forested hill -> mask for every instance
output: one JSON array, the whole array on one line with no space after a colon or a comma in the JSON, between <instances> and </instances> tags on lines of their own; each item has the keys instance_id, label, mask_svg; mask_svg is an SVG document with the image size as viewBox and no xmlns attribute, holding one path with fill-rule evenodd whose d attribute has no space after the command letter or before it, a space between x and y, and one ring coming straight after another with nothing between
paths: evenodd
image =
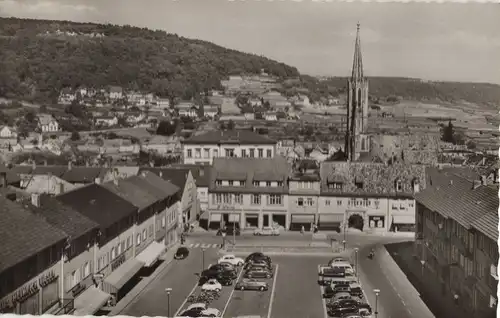
<instances>
[{"instance_id":1,"label":"forested hill","mask_svg":"<svg viewBox=\"0 0 500 318\"><path fill-rule=\"evenodd\" d=\"M125 88L150 91L162 96L171 96L188 98L196 93L212 88L219 88L221 79L232 74L258 74L263 69L268 73L282 78L295 77L300 75L296 68L259 56L240 52L222 47L206 41L188 39L162 31L128 26L104 25L63 21L54 21L8 18L0 18L0 96L30 100L36 99L53 100L63 87L76 87L80 85L99 87L110 85L119 85Z\"/></svg>"}]
</instances>

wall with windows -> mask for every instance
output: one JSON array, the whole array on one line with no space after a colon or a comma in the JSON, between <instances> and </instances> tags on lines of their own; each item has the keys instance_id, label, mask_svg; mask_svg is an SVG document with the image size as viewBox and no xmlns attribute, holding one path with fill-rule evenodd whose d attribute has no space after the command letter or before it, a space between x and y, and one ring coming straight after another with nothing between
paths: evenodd
<instances>
[{"instance_id":1,"label":"wall with windows","mask_svg":"<svg viewBox=\"0 0 500 318\"><path fill-rule=\"evenodd\" d=\"M184 222L183 217L185 217L185 222L191 223L195 221L196 217L199 212L199 208L197 194L198 196L196 181L192 175L190 171L186 180L185 188L181 189L182 193L181 202L181 210L179 214L179 221L181 226Z\"/></svg>"},{"instance_id":2,"label":"wall with windows","mask_svg":"<svg viewBox=\"0 0 500 318\"><path fill-rule=\"evenodd\" d=\"M79 285L86 287L90 285L92 276L94 273L94 262L98 249L98 245L93 243L94 238L89 235L85 235L73 241L68 252L69 259L64 265L64 289L65 293L71 293L71 291L79 288ZM74 253L70 250L77 248L79 245L83 247Z\"/></svg>"},{"instance_id":3,"label":"wall with windows","mask_svg":"<svg viewBox=\"0 0 500 318\"><path fill-rule=\"evenodd\" d=\"M494 308L497 302L498 269L498 243L481 233L477 232L475 236L476 240L475 257L475 276L478 280L475 293L475 308Z\"/></svg>"},{"instance_id":4,"label":"wall with windows","mask_svg":"<svg viewBox=\"0 0 500 318\"><path fill-rule=\"evenodd\" d=\"M244 157L267 158L271 158L275 156L275 145L255 145L223 144L221 145L183 145L183 163L186 164L212 163L213 158L222 157Z\"/></svg>"},{"instance_id":5,"label":"wall with windows","mask_svg":"<svg viewBox=\"0 0 500 318\"><path fill-rule=\"evenodd\" d=\"M97 252L95 263L96 263L96 272L101 273L107 276L121 264L130 258L135 257L136 233L136 226L135 224L130 227L115 237L109 240L102 246L100 246Z\"/></svg>"},{"instance_id":6,"label":"wall with windows","mask_svg":"<svg viewBox=\"0 0 500 318\"><path fill-rule=\"evenodd\" d=\"M136 225L135 240L135 257L139 254L154 240L155 224L155 217L154 213L149 212L150 216L146 219ZM149 210L154 208L152 206L144 211L140 211L139 214L148 212Z\"/></svg>"}]
</instances>

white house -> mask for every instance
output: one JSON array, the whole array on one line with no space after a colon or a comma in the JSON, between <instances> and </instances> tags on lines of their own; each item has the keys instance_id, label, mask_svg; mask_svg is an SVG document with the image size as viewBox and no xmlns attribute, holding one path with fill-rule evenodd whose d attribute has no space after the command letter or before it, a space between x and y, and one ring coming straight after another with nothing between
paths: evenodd
<instances>
[{"instance_id":1,"label":"white house","mask_svg":"<svg viewBox=\"0 0 500 318\"><path fill-rule=\"evenodd\" d=\"M4 126L0 128L0 137L3 138L16 138L17 136L17 132L15 128L14 127Z\"/></svg>"},{"instance_id":2,"label":"white house","mask_svg":"<svg viewBox=\"0 0 500 318\"><path fill-rule=\"evenodd\" d=\"M38 126L42 132L55 132L59 131L59 125L56 119L53 117L49 115L45 114L39 114L38 117Z\"/></svg>"},{"instance_id":3,"label":"white house","mask_svg":"<svg viewBox=\"0 0 500 318\"><path fill-rule=\"evenodd\" d=\"M204 116L209 118L213 119L219 114L219 110L217 106L212 106L206 105L208 106L204 106L203 111L204 109Z\"/></svg>"},{"instance_id":4,"label":"white house","mask_svg":"<svg viewBox=\"0 0 500 318\"><path fill-rule=\"evenodd\" d=\"M269 112L264 114L264 117L266 121L276 121L278 120L277 115L275 112Z\"/></svg>"},{"instance_id":5,"label":"white house","mask_svg":"<svg viewBox=\"0 0 500 318\"><path fill-rule=\"evenodd\" d=\"M175 106L175 107L181 117L187 117L194 118L198 117L198 110L197 108L193 103L189 102L182 102Z\"/></svg>"},{"instance_id":6,"label":"white house","mask_svg":"<svg viewBox=\"0 0 500 318\"><path fill-rule=\"evenodd\" d=\"M109 89L109 98L113 100L119 99L123 98L123 90L121 87L117 86L111 86Z\"/></svg>"},{"instance_id":7,"label":"white house","mask_svg":"<svg viewBox=\"0 0 500 318\"><path fill-rule=\"evenodd\" d=\"M118 124L118 118L115 116L101 116L95 118L95 124L97 125L110 126L114 126Z\"/></svg>"}]
</instances>

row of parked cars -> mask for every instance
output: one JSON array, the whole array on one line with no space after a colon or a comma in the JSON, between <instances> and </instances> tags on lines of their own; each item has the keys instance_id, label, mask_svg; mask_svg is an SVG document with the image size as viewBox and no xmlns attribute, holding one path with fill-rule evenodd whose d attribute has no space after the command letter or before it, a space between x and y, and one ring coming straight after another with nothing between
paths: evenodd
<instances>
[{"instance_id":1,"label":"row of parked cars","mask_svg":"<svg viewBox=\"0 0 500 318\"><path fill-rule=\"evenodd\" d=\"M354 270L348 259L338 257L330 260L328 264L319 266L318 281L319 284L325 286L323 294L323 298L328 299L326 304L327 308L327 312L330 317L341 318L354 318L371 317L372 313L372 309L365 299L363 291L359 283Z\"/></svg>"}]
</instances>

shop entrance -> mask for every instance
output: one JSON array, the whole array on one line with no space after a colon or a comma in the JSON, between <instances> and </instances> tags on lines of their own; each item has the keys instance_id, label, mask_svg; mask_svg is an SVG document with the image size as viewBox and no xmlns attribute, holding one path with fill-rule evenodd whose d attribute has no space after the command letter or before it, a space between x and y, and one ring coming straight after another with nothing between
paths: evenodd
<instances>
[{"instance_id":1,"label":"shop entrance","mask_svg":"<svg viewBox=\"0 0 500 318\"><path fill-rule=\"evenodd\" d=\"M274 214L272 218L273 219L273 223L278 225L280 227L284 227L282 228L286 229L286 215Z\"/></svg>"},{"instance_id":2,"label":"shop entrance","mask_svg":"<svg viewBox=\"0 0 500 318\"><path fill-rule=\"evenodd\" d=\"M269 222L270 224L269 219L269 215L265 214L263 216L263 227L268 227L270 226Z\"/></svg>"},{"instance_id":3,"label":"shop entrance","mask_svg":"<svg viewBox=\"0 0 500 318\"><path fill-rule=\"evenodd\" d=\"M364 220L362 216L358 214L353 214L349 217L348 222L348 227L351 228L355 228L361 231L363 231L364 224Z\"/></svg>"},{"instance_id":4,"label":"shop entrance","mask_svg":"<svg viewBox=\"0 0 500 318\"><path fill-rule=\"evenodd\" d=\"M258 214L246 214L246 222L245 227L248 228L257 228L258 226Z\"/></svg>"}]
</instances>

